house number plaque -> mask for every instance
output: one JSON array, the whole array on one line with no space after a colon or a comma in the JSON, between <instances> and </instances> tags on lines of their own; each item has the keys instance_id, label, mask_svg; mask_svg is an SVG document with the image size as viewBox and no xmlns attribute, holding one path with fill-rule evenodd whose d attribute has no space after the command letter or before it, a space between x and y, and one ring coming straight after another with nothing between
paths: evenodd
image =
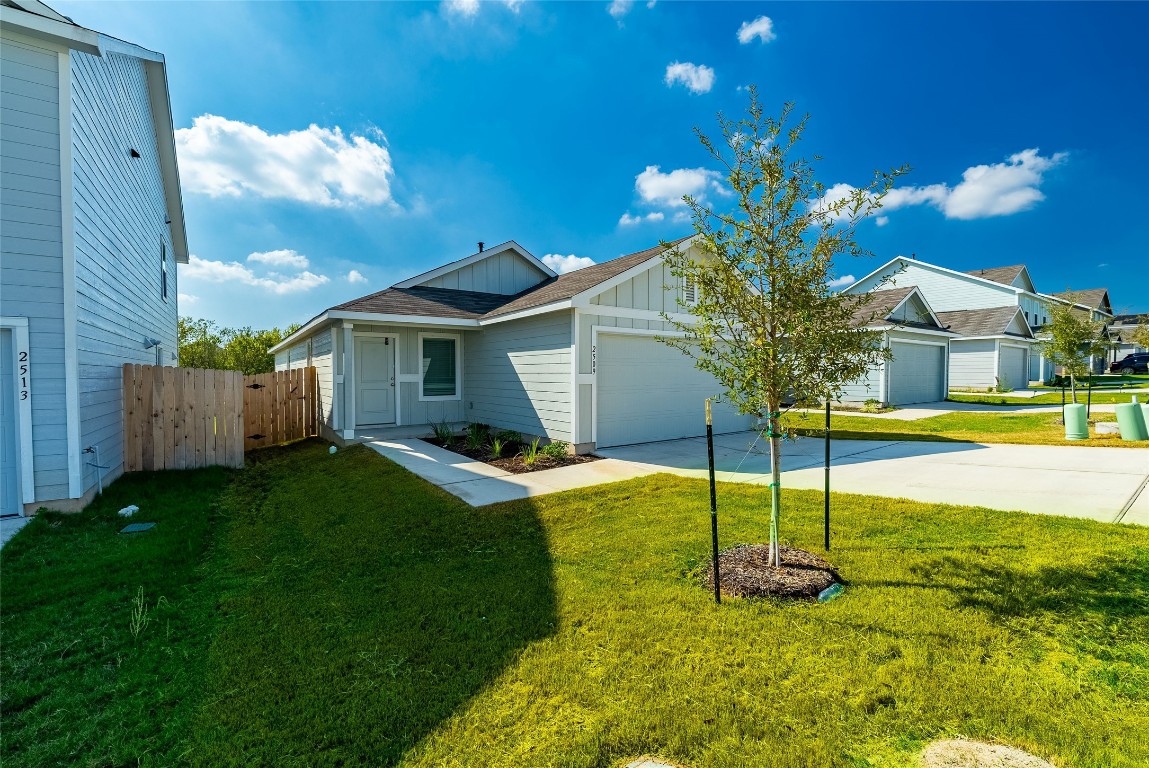
<instances>
[{"instance_id":1,"label":"house number plaque","mask_svg":"<svg viewBox=\"0 0 1149 768\"><path fill-rule=\"evenodd\" d=\"M596 374L597 354L597 346L592 344L591 351L591 374Z\"/></svg>"}]
</instances>

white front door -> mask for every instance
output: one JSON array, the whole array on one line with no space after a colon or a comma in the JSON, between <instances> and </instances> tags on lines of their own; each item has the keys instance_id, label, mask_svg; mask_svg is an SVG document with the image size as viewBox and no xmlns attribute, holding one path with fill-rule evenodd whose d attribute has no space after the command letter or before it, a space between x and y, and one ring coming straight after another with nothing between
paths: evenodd
<instances>
[{"instance_id":1,"label":"white front door","mask_svg":"<svg viewBox=\"0 0 1149 768\"><path fill-rule=\"evenodd\" d=\"M355 337L355 359L354 364L356 393L355 400L356 426L395 424L395 338L382 337Z\"/></svg>"}]
</instances>

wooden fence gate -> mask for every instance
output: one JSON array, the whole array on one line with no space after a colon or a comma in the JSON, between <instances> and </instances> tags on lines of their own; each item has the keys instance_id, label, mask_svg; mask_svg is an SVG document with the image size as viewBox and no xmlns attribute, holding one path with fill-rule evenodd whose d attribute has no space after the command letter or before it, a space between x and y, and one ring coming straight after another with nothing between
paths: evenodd
<instances>
[{"instance_id":1,"label":"wooden fence gate","mask_svg":"<svg viewBox=\"0 0 1149 768\"><path fill-rule=\"evenodd\" d=\"M248 376L233 371L125 364L123 370L124 422L124 471L197 468L215 465L243 467L245 451L317 435L317 380L315 367Z\"/></svg>"}]
</instances>

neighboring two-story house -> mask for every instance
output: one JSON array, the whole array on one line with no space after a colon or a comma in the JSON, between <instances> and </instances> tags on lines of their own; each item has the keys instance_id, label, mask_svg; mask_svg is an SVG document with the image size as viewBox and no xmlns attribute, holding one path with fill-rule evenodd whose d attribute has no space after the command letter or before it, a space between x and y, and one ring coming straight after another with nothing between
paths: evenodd
<instances>
[{"instance_id":1,"label":"neighboring two-story house","mask_svg":"<svg viewBox=\"0 0 1149 768\"><path fill-rule=\"evenodd\" d=\"M1038 344L1042 327L1048 323L1050 301L1068 303L1068 295L1044 294L1037 291L1025 265L961 272L905 257L896 257L845 289L850 293L909 286L917 286L944 326L956 334L949 344L949 386L957 388L987 388L997 386L1024 388L1029 382L1046 380L1053 374L1052 366L1042 353ZM1077 306L1097 318L1107 320L1113 318L1107 292L1102 289L1073 292ZM1094 370L1101 372L1105 359L1099 357L1094 362Z\"/></svg>"},{"instance_id":2,"label":"neighboring two-story house","mask_svg":"<svg viewBox=\"0 0 1149 768\"><path fill-rule=\"evenodd\" d=\"M176 264L188 256L164 56L82 27L35 0L4 0L0 10L0 81L3 93L0 109L0 240L0 514L28 513L42 506L65 510L81 508L95 493L101 473L106 484L122 471L122 364L129 363L171 364L177 348Z\"/></svg>"}]
</instances>

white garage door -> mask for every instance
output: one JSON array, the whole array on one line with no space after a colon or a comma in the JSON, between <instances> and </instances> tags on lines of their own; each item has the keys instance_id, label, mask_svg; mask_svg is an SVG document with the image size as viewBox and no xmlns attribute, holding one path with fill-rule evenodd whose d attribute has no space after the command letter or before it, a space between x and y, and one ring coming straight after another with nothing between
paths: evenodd
<instances>
[{"instance_id":1,"label":"white garage door","mask_svg":"<svg viewBox=\"0 0 1149 768\"><path fill-rule=\"evenodd\" d=\"M0 515L4 516L21 514L18 480L19 463L17 453L17 423L15 393L13 333L8 329L0 329Z\"/></svg>"},{"instance_id":2,"label":"white garage door","mask_svg":"<svg viewBox=\"0 0 1149 768\"><path fill-rule=\"evenodd\" d=\"M924 402L933 402L945 399L944 386L944 363L945 347L941 346L891 341L891 350L893 358L889 365L889 399L891 405L901 405Z\"/></svg>"},{"instance_id":3,"label":"white garage door","mask_svg":"<svg viewBox=\"0 0 1149 768\"><path fill-rule=\"evenodd\" d=\"M1003 386L1015 389L1023 389L1028 386L1028 370L1026 350L1023 348L1003 345L1000 349L999 369L998 378Z\"/></svg>"},{"instance_id":4,"label":"white garage door","mask_svg":"<svg viewBox=\"0 0 1149 768\"><path fill-rule=\"evenodd\" d=\"M606 447L705 435L705 398L719 396L723 389L709 374L694 367L693 360L674 348L647 336L599 334L596 351L597 415L596 445ZM731 406L717 404L713 411L714 431L718 433L744 430L752 427L752 417L739 415Z\"/></svg>"}]
</instances>

